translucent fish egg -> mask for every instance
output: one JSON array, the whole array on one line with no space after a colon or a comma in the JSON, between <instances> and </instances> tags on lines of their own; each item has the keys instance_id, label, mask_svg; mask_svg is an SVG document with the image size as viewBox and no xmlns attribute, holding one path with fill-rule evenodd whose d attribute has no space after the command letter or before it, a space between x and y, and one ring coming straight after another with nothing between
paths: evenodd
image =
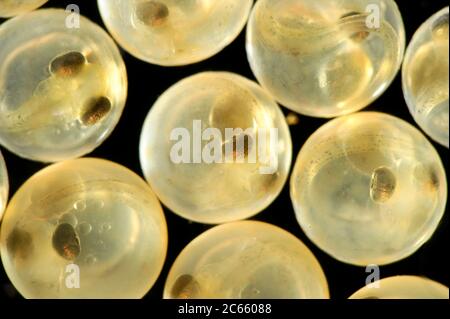
<instances>
[{"instance_id":1,"label":"translucent fish egg","mask_svg":"<svg viewBox=\"0 0 450 319\"><path fill-rule=\"evenodd\" d=\"M238 299L299 299L320 299L329 297L326 278L317 260L305 245L297 238L280 228L269 224L253 221L242 221L217 226L203 233L186 246L177 258L171 268L164 289L164 298L195 299L213 298Z\"/></svg>"},{"instance_id":2,"label":"translucent fish egg","mask_svg":"<svg viewBox=\"0 0 450 319\"><path fill-rule=\"evenodd\" d=\"M410 111L415 120L424 131L428 135L434 140L449 148L449 8L446 7L434 15L423 24L415 34L406 52L403 68L403 92Z\"/></svg>"},{"instance_id":3,"label":"translucent fish egg","mask_svg":"<svg viewBox=\"0 0 450 319\"><path fill-rule=\"evenodd\" d=\"M3 265L9 278L18 291L26 298L141 298L152 287L160 272L165 258L167 246L167 227L161 206L152 191L142 179L124 167L105 160L87 158L61 162L43 169L29 179L16 193L7 207L1 227L0 238L0 248Z\"/></svg>"},{"instance_id":4,"label":"translucent fish egg","mask_svg":"<svg viewBox=\"0 0 450 319\"><path fill-rule=\"evenodd\" d=\"M404 27L400 13L394 0L330 0L326 1L308 0L260 0L255 4L247 29L247 54L252 69L260 84L271 93L278 102L296 112L315 117L332 117L350 113L362 109L382 94L392 81L400 67L404 51L405 41Z\"/></svg>"},{"instance_id":5,"label":"translucent fish egg","mask_svg":"<svg viewBox=\"0 0 450 319\"><path fill-rule=\"evenodd\" d=\"M140 150L141 165L146 178L161 201L173 211L183 217L198 222L215 224L248 218L264 209L277 197L286 181L290 166L292 153L292 145L289 131L285 118L277 105L257 84L238 75L224 72L206 72L189 77L177 83L170 88L155 102L146 119L141 133Z\"/></svg>"},{"instance_id":6,"label":"translucent fish egg","mask_svg":"<svg viewBox=\"0 0 450 319\"><path fill-rule=\"evenodd\" d=\"M8 195L9 187L8 176L5 162L1 153L0 151L0 222L1 220L3 215L4 209L5 211Z\"/></svg>"},{"instance_id":7,"label":"translucent fish egg","mask_svg":"<svg viewBox=\"0 0 450 319\"><path fill-rule=\"evenodd\" d=\"M25 13L33 10L41 6L49 0L0 0L0 17L10 17Z\"/></svg>"},{"instance_id":8,"label":"translucent fish egg","mask_svg":"<svg viewBox=\"0 0 450 319\"><path fill-rule=\"evenodd\" d=\"M233 41L245 26L253 1L249 0L186 0L182 1L172 0L98 0L100 12L108 29L121 46L130 53L140 59L155 64L167 66L186 65L204 60L216 54Z\"/></svg>"},{"instance_id":9,"label":"translucent fish egg","mask_svg":"<svg viewBox=\"0 0 450 319\"><path fill-rule=\"evenodd\" d=\"M91 151L104 141L118 122L124 106L127 92L127 82L125 66L118 49L111 38L98 26L83 17L80 18L80 28L76 27L77 18L63 10L43 9L19 16L7 21L0 26L0 113L0 144L21 157L46 162L53 162L81 156Z\"/></svg>"},{"instance_id":10,"label":"translucent fish egg","mask_svg":"<svg viewBox=\"0 0 450 319\"><path fill-rule=\"evenodd\" d=\"M335 119L318 129L306 142L298 155L291 179L291 197L298 221L307 236L319 247L338 260L355 265L388 264L409 256L431 237L438 225L444 213L447 196L447 184L443 165L436 151L423 134L414 127L402 120L386 114L371 112L364 112Z\"/></svg>"},{"instance_id":11,"label":"translucent fish egg","mask_svg":"<svg viewBox=\"0 0 450 319\"><path fill-rule=\"evenodd\" d=\"M359 290L350 297L350 299L449 299L449 288L441 284L426 278L414 276L395 276L393 277L385 278Z\"/></svg>"}]
</instances>

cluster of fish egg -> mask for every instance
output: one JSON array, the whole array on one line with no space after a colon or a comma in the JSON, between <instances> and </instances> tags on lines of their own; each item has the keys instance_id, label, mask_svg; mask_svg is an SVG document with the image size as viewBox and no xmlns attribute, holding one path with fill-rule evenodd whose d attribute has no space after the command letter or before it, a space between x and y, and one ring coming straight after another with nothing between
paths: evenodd
<instances>
[{"instance_id":1,"label":"cluster of fish egg","mask_svg":"<svg viewBox=\"0 0 450 319\"><path fill-rule=\"evenodd\" d=\"M141 298L152 288L164 265L168 243L168 230L161 203L180 216L194 222L217 225L191 241L174 261L166 281L163 298L329 298L328 283L316 256L294 235L274 225L246 220L264 210L277 198L290 176L290 192L294 213L303 231L314 244L339 261L359 266L390 264L412 255L434 234L445 211L447 184L443 164L433 145L416 127L394 116L377 112L358 112L385 92L403 65L403 88L406 102L416 122L431 139L448 147L448 6L435 14L420 27L405 53L405 33L401 15L394 0L333 0L318 4L315 0L211 0L189 1L163 0L98 0L98 8L109 33L71 9L36 9L47 1L6 1L0 2L0 17L11 18L0 24L0 144L14 154L30 160L53 163L29 178L9 200L6 166L0 153L0 250L3 266L14 287L26 298ZM185 78L163 92L151 108L142 129L139 152L144 179L123 166L104 159L82 158L106 140L118 123L126 103L128 87L125 63L114 41L139 60L163 66L178 66L200 62L218 53L236 38L247 24L246 54L258 83L230 72L204 72ZM448 298L448 288L430 280L412 276L398 276L377 281L378 290L364 287L351 298ZM287 122L278 103L302 115L332 119L309 137L292 164L292 142ZM192 153L175 140L200 135ZM67 269L75 269L83 279L78 283L68 280Z\"/></svg>"}]
</instances>

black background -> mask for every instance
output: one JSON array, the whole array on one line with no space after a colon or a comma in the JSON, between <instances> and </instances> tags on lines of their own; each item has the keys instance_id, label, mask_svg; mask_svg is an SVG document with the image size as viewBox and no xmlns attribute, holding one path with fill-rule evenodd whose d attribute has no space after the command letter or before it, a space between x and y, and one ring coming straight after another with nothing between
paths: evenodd
<instances>
[{"instance_id":1,"label":"black background","mask_svg":"<svg viewBox=\"0 0 450 319\"><path fill-rule=\"evenodd\" d=\"M205 61L189 66L169 68L157 66L141 62L121 49L126 65L129 79L129 88L127 104L123 115L113 134L99 147L87 156L105 158L124 165L142 176L138 152L140 131L144 120L151 106L159 95L170 86L183 78L199 72L212 70L234 72L254 80L245 52L245 31L234 42L217 55ZM367 275L365 268L348 265L335 260L320 250L304 235L295 218L289 195L288 182L279 197L263 212L257 215L253 219L275 224L298 236L312 251L321 264L327 277L332 299L344 299L363 286ZM401 261L381 267L381 277L410 274L428 277L448 286L448 264L446 247L448 242L448 215L446 214L433 237L413 255ZM181 250L196 236L211 227L182 219L165 208L169 234L169 244L166 262L159 278L145 298L161 299L165 279L174 260ZM449 4L445 0L396 0L404 19L408 43L419 26L434 13ZM410 115L402 94L400 74L395 81L381 97L366 109L380 111L395 115L417 126ZM10 181L10 197L14 194L23 182L46 165L22 159L2 149L7 164ZM327 120L300 116L299 124L291 127L294 160L305 140ZM83 15L104 27L94 0L51 0L43 7L58 7L63 8L72 3L78 4ZM0 299L21 298L9 281L2 267L0 267ZM448 150L434 142L446 169L448 169ZM290 112L283 108L285 114Z\"/></svg>"}]
</instances>

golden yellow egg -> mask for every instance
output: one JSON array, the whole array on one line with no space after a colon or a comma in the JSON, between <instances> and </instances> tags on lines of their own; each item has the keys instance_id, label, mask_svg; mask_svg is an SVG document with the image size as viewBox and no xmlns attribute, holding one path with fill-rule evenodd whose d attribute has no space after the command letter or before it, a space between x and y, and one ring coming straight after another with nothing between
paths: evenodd
<instances>
[{"instance_id":1,"label":"golden yellow egg","mask_svg":"<svg viewBox=\"0 0 450 319\"><path fill-rule=\"evenodd\" d=\"M349 299L449 299L449 288L439 283L426 278L415 276L395 276L382 279L367 286L362 288L352 295Z\"/></svg>"},{"instance_id":2,"label":"golden yellow egg","mask_svg":"<svg viewBox=\"0 0 450 319\"><path fill-rule=\"evenodd\" d=\"M9 188L8 175L6 165L2 155L0 151L0 221L1 221L4 211L6 207L8 196Z\"/></svg>"},{"instance_id":3,"label":"golden yellow egg","mask_svg":"<svg viewBox=\"0 0 450 319\"><path fill-rule=\"evenodd\" d=\"M35 9L45 4L49 0L0 0L0 17L10 17L26 13Z\"/></svg>"},{"instance_id":4,"label":"golden yellow egg","mask_svg":"<svg viewBox=\"0 0 450 319\"><path fill-rule=\"evenodd\" d=\"M156 197L146 183L134 173L122 166L105 160L87 158L61 162L43 169L26 181L10 201L4 216L0 231L0 249L3 265L10 280L20 294L27 298L141 298L148 292L158 277L164 263L167 247L167 227L161 206Z\"/></svg>"},{"instance_id":5,"label":"golden yellow egg","mask_svg":"<svg viewBox=\"0 0 450 319\"><path fill-rule=\"evenodd\" d=\"M203 233L186 246L177 258L172 266L165 284L164 298L197 299L213 298L238 299L320 299L329 297L327 282L320 265L311 252L299 239L282 229L267 223L252 221L241 221L217 226Z\"/></svg>"},{"instance_id":6,"label":"golden yellow egg","mask_svg":"<svg viewBox=\"0 0 450 319\"><path fill-rule=\"evenodd\" d=\"M294 111L305 115L317 117L332 117L354 112L365 107L381 95L391 83L400 68L405 44L405 33L401 15L394 0L329 0L325 1L309 0L258 0L255 5L248 23L247 34L247 55L253 72L261 85L273 95L278 102Z\"/></svg>"},{"instance_id":7,"label":"golden yellow egg","mask_svg":"<svg viewBox=\"0 0 450 319\"><path fill-rule=\"evenodd\" d=\"M21 157L46 162L54 162L81 156L90 152L103 142L110 134L119 120L124 107L127 93L127 80L125 66L119 51L111 38L99 26L84 18L60 9L42 9L13 18L0 25L0 96L0 144Z\"/></svg>"},{"instance_id":8,"label":"golden yellow egg","mask_svg":"<svg viewBox=\"0 0 450 319\"><path fill-rule=\"evenodd\" d=\"M428 19L417 31L407 49L402 72L403 78L403 92L410 111L418 125L434 140L449 148L449 8L446 7Z\"/></svg>"},{"instance_id":9,"label":"golden yellow egg","mask_svg":"<svg viewBox=\"0 0 450 319\"><path fill-rule=\"evenodd\" d=\"M130 53L140 59L155 64L169 66L186 65L204 60L216 54L233 41L243 29L247 21L253 0L185 0L181 1L175 0L98 0L99 9L104 22L113 36L122 47Z\"/></svg>"},{"instance_id":10,"label":"golden yellow egg","mask_svg":"<svg viewBox=\"0 0 450 319\"><path fill-rule=\"evenodd\" d=\"M333 120L319 128L307 141L299 152L291 178L290 192L297 219L304 232L317 246L335 258L343 262L363 266L371 264L383 265L397 261L412 254L433 235L444 213L447 197L447 184L445 172L439 155L424 135L417 129L405 121L390 115L374 112L364 112L346 116Z\"/></svg>"},{"instance_id":11,"label":"golden yellow egg","mask_svg":"<svg viewBox=\"0 0 450 319\"><path fill-rule=\"evenodd\" d=\"M224 72L205 72L188 77L175 84L162 94L151 108L143 126L140 143L140 160L145 177L161 201L175 213L190 220L210 224L217 224L247 218L263 210L277 197L286 182L291 162L292 146L289 129L284 116L277 104L255 83L236 74Z\"/></svg>"}]
</instances>

